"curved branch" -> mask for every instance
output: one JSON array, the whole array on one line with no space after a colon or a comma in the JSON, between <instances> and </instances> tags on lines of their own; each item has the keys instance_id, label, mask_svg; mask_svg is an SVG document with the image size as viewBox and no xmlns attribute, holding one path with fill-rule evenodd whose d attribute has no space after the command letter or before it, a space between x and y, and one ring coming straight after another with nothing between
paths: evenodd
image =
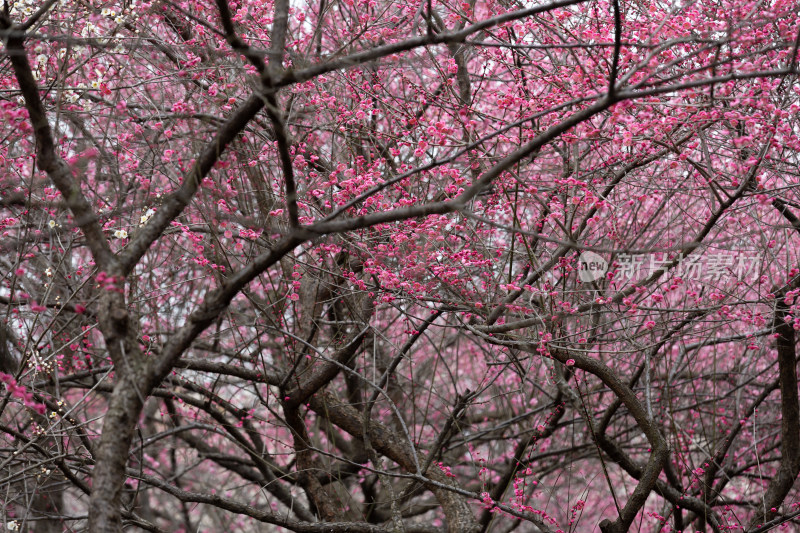
<instances>
[{"instance_id":1,"label":"curved branch","mask_svg":"<svg viewBox=\"0 0 800 533\"><path fill-rule=\"evenodd\" d=\"M93 257L98 266L103 269L113 262L113 254L96 215L81 189L80 183L73 179L71 168L56 151L56 145L43 102L40 97L38 85L34 78L25 47L25 33L12 24L6 13L0 12L0 30L7 34L5 54L10 60L32 124L37 148L37 166L48 175L61 194L74 217L76 225L82 229Z\"/></svg>"}]
</instances>

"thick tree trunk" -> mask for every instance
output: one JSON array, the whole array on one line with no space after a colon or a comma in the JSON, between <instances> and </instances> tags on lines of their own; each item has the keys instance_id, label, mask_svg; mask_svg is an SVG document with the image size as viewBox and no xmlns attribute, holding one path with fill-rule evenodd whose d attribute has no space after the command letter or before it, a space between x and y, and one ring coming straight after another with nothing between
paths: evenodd
<instances>
[{"instance_id":1,"label":"thick tree trunk","mask_svg":"<svg viewBox=\"0 0 800 533\"><path fill-rule=\"evenodd\" d=\"M118 382L113 391L108 409L104 419L102 434L96 455L96 465L93 473L89 515L89 530L94 533L116 533L121 531L121 497L126 475L125 471L128 457L129 448L134 436L135 427L142 409L141 396L135 385L124 379Z\"/></svg>"}]
</instances>

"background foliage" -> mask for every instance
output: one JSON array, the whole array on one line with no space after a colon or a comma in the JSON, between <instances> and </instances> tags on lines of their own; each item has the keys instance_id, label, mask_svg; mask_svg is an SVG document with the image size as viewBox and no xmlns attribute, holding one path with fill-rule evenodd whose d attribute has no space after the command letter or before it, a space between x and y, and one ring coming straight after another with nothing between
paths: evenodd
<instances>
[{"instance_id":1,"label":"background foliage","mask_svg":"<svg viewBox=\"0 0 800 533\"><path fill-rule=\"evenodd\" d=\"M427 531L760 531L797 527L800 432L795 347L798 276L798 3L790 0L562 1L544 4L513 0L152 1L22 0L7 3L0 17L0 279L0 477L2 522L8 530L55 531ZM609 264L606 274L587 282L577 257L591 250Z\"/></svg>"}]
</instances>

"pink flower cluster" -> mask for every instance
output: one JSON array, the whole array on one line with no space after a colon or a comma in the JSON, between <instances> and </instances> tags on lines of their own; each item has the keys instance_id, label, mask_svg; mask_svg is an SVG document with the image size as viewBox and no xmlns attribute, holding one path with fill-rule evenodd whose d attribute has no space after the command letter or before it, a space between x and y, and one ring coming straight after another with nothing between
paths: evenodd
<instances>
[{"instance_id":1,"label":"pink flower cluster","mask_svg":"<svg viewBox=\"0 0 800 533\"><path fill-rule=\"evenodd\" d=\"M41 415L45 414L46 410L45 405L34 401L32 393L27 390L24 386L18 384L14 377L6 373L0 372L0 382L3 382L11 396L21 399L24 405L32 409Z\"/></svg>"},{"instance_id":2,"label":"pink flower cluster","mask_svg":"<svg viewBox=\"0 0 800 533\"><path fill-rule=\"evenodd\" d=\"M109 275L106 272L102 271L97 274L96 279L98 285L107 291L124 293L124 289L117 286L117 278Z\"/></svg>"}]
</instances>

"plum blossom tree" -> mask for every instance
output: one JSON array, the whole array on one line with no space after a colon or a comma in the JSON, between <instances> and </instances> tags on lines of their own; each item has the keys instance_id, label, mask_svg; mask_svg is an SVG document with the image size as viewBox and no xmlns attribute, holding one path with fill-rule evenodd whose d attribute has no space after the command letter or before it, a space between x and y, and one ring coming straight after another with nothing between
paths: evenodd
<instances>
[{"instance_id":1,"label":"plum blossom tree","mask_svg":"<svg viewBox=\"0 0 800 533\"><path fill-rule=\"evenodd\" d=\"M555 0L452 0L186 1L8 0L0 13L0 278L0 451L1 523L10 531L228 531L367 532L765 531L799 527L800 441L796 332L800 327L800 173L799 3L791 0Z\"/></svg>"}]
</instances>

